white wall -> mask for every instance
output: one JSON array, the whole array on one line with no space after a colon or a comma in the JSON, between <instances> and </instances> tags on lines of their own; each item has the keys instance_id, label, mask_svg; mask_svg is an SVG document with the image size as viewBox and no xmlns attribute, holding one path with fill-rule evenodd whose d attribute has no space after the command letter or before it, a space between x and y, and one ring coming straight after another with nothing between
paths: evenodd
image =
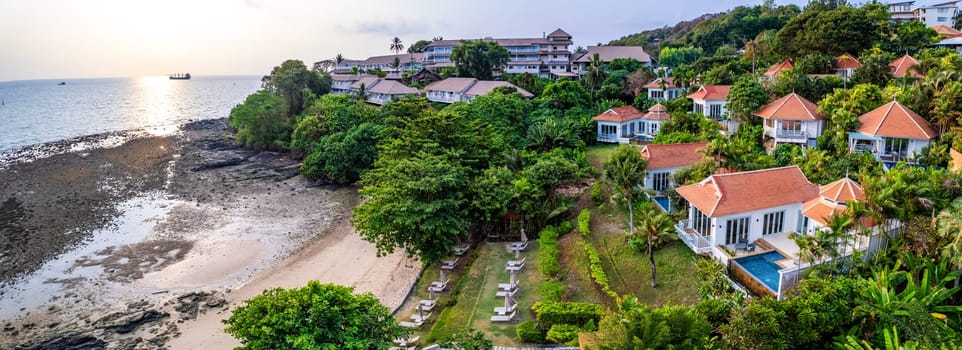
<instances>
[{"instance_id":1,"label":"white wall","mask_svg":"<svg viewBox=\"0 0 962 350\"><path fill-rule=\"evenodd\" d=\"M735 219L750 216L749 224L748 241L751 242L763 237L762 232L763 222L765 214L778 211L784 211L784 220L781 232L792 232L796 230L800 211L802 207L802 203L793 203L793 204L740 213L712 218L712 228L710 240L713 246L721 245L725 245L727 220Z\"/></svg>"}]
</instances>

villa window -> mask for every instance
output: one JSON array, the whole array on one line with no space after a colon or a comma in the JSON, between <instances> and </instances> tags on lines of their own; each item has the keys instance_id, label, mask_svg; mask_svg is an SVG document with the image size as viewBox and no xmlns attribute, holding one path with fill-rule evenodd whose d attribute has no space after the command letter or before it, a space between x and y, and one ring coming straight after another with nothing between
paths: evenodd
<instances>
[{"instance_id":1,"label":"villa window","mask_svg":"<svg viewBox=\"0 0 962 350\"><path fill-rule=\"evenodd\" d=\"M722 107L722 106L718 104L714 104L709 107L710 108L709 112L709 116L716 118L721 117L722 113L721 111Z\"/></svg>"},{"instance_id":2,"label":"villa window","mask_svg":"<svg viewBox=\"0 0 962 350\"><path fill-rule=\"evenodd\" d=\"M702 235L705 236L709 235L711 227L711 219L699 210L693 206L691 206L693 214L690 223L690 228Z\"/></svg>"},{"instance_id":3,"label":"villa window","mask_svg":"<svg viewBox=\"0 0 962 350\"><path fill-rule=\"evenodd\" d=\"M652 175L653 180L652 189L659 192L664 192L668 188L669 182L669 177L670 173L666 172L659 172Z\"/></svg>"},{"instance_id":4,"label":"villa window","mask_svg":"<svg viewBox=\"0 0 962 350\"><path fill-rule=\"evenodd\" d=\"M809 218L803 215L799 211L798 225L796 231L796 232L801 233L806 233L808 230L809 222Z\"/></svg>"},{"instance_id":5,"label":"villa window","mask_svg":"<svg viewBox=\"0 0 962 350\"><path fill-rule=\"evenodd\" d=\"M610 125L603 125L601 126L602 130L602 134L606 135L610 134L614 134L618 131L617 130L616 126Z\"/></svg>"},{"instance_id":6,"label":"villa window","mask_svg":"<svg viewBox=\"0 0 962 350\"><path fill-rule=\"evenodd\" d=\"M664 91L658 90L651 90L651 98L655 100L660 100L664 98Z\"/></svg>"},{"instance_id":7,"label":"villa window","mask_svg":"<svg viewBox=\"0 0 962 350\"><path fill-rule=\"evenodd\" d=\"M906 156L909 140L902 138L885 138L885 153L892 155Z\"/></svg>"},{"instance_id":8,"label":"villa window","mask_svg":"<svg viewBox=\"0 0 962 350\"><path fill-rule=\"evenodd\" d=\"M748 234L750 221L750 217L744 217L735 219L727 220L726 227L726 239L725 244L728 245L734 244L741 240L748 240Z\"/></svg>"},{"instance_id":9,"label":"villa window","mask_svg":"<svg viewBox=\"0 0 962 350\"><path fill-rule=\"evenodd\" d=\"M779 211L765 214L763 222L762 233L764 235L768 235L776 233L780 233L783 231L784 217L784 211Z\"/></svg>"},{"instance_id":10,"label":"villa window","mask_svg":"<svg viewBox=\"0 0 962 350\"><path fill-rule=\"evenodd\" d=\"M650 127L650 134L652 134L653 135L658 133L658 129L659 125L658 123L652 123Z\"/></svg>"},{"instance_id":11,"label":"villa window","mask_svg":"<svg viewBox=\"0 0 962 350\"><path fill-rule=\"evenodd\" d=\"M769 128L774 128L775 126L775 121L772 119L766 119L765 122L765 126Z\"/></svg>"},{"instance_id":12,"label":"villa window","mask_svg":"<svg viewBox=\"0 0 962 350\"><path fill-rule=\"evenodd\" d=\"M948 22L948 18L946 17L937 17L937 22Z\"/></svg>"},{"instance_id":13,"label":"villa window","mask_svg":"<svg viewBox=\"0 0 962 350\"><path fill-rule=\"evenodd\" d=\"M635 123L631 122L629 124L629 134L633 134L635 130Z\"/></svg>"},{"instance_id":14,"label":"villa window","mask_svg":"<svg viewBox=\"0 0 962 350\"><path fill-rule=\"evenodd\" d=\"M694 106L695 113L704 115L704 105L702 104L695 103Z\"/></svg>"},{"instance_id":15,"label":"villa window","mask_svg":"<svg viewBox=\"0 0 962 350\"><path fill-rule=\"evenodd\" d=\"M639 122L639 132L643 133L647 133L646 128L647 123L641 122Z\"/></svg>"}]
</instances>

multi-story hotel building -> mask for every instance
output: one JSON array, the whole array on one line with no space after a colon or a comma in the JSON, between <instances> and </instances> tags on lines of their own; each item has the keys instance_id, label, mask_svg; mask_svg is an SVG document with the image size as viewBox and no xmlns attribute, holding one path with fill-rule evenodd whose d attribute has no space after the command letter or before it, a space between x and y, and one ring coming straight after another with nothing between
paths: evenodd
<instances>
[{"instance_id":1,"label":"multi-story hotel building","mask_svg":"<svg viewBox=\"0 0 962 350\"><path fill-rule=\"evenodd\" d=\"M504 73L530 73L544 77L572 75L571 70L571 52L569 48L573 43L571 35L560 28L541 38L513 38L503 39L487 38L481 39L495 42L508 50L511 54ZM451 59L452 50L461 45L461 40L440 40L433 42L425 48L423 64L426 68L433 69L454 65Z\"/></svg>"}]
</instances>

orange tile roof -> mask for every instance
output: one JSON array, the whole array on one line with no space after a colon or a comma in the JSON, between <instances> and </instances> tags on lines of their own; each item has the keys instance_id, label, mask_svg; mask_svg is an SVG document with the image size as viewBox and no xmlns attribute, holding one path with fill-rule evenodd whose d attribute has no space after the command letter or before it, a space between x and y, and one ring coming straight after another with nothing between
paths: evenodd
<instances>
[{"instance_id":1,"label":"orange tile roof","mask_svg":"<svg viewBox=\"0 0 962 350\"><path fill-rule=\"evenodd\" d=\"M634 107L629 105L627 106L612 108L592 118L592 120L599 121L619 122L619 123L640 118L644 115Z\"/></svg>"},{"instance_id":2,"label":"orange tile roof","mask_svg":"<svg viewBox=\"0 0 962 350\"><path fill-rule=\"evenodd\" d=\"M797 166L789 166L762 170L713 175L698 183L677 188L676 192L709 217L714 217L747 212L797 203L801 204L818 195L818 187L807 180L805 176Z\"/></svg>"},{"instance_id":3,"label":"orange tile roof","mask_svg":"<svg viewBox=\"0 0 962 350\"><path fill-rule=\"evenodd\" d=\"M790 60L786 60L783 61L770 67L763 75L770 77L774 76L778 74L784 70L789 70L793 69L793 65Z\"/></svg>"},{"instance_id":4,"label":"orange tile roof","mask_svg":"<svg viewBox=\"0 0 962 350\"><path fill-rule=\"evenodd\" d=\"M645 146L641 151L641 156L648 161L647 168L649 170L691 166L706 156L700 151L707 146L708 142L699 142L695 143L667 144L650 144Z\"/></svg>"},{"instance_id":5,"label":"orange tile roof","mask_svg":"<svg viewBox=\"0 0 962 350\"><path fill-rule=\"evenodd\" d=\"M820 187L819 194L820 196L835 202L843 203L852 200L860 201L866 199L866 195L859 184L849 178L845 177L841 179Z\"/></svg>"},{"instance_id":6,"label":"orange tile roof","mask_svg":"<svg viewBox=\"0 0 962 350\"><path fill-rule=\"evenodd\" d=\"M687 97L692 99L713 100L723 100L727 99L728 94L732 86L733 85L705 85L700 87L698 91L688 95Z\"/></svg>"},{"instance_id":7,"label":"orange tile roof","mask_svg":"<svg viewBox=\"0 0 962 350\"><path fill-rule=\"evenodd\" d=\"M670 88L675 86L674 78L670 77L665 77L667 78L658 78L644 85L643 88L661 88L661 82L663 79L665 83L665 87Z\"/></svg>"},{"instance_id":8,"label":"orange tile roof","mask_svg":"<svg viewBox=\"0 0 962 350\"><path fill-rule=\"evenodd\" d=\"M911 67L920 63L912 57L908 55L905 55L888 64L892 70L893 77L903 78L907 76L911 78L918 78L922 76Z\"/></svg>"},{"instance_id":9,"label":"orange tile roof","mask_svg":"<svg viewBox=\"0 0 962 350\"><path fill-rule=\"evenodd\" d=\"M882 106L859 117L859 121L863 124L855 131L871 135L886 137L928 140L935 138L936 134L929 123L913 111L912 111L895 100Z\"/></svg>"},{"instance_id":10,"label":"orange tile roof","mask_svg":"<svg viewBox=\"0 0 962 350\"><path fill-rule=\"evenodd\" d=\"M862 66L858 60L848 53L844 53L836 58L836 69L857 69Z\"/></svg>"},{"instance_id":11,"label":"orange tile roof","mask_svg":"<svg viewBox=\"0 0 962 350\"><path fill-rule=\"evenodd\" d=\"M819 195L803 204L802 214L810 219L819 223L824 226L827 226L829 221L835 216L847 210L846 202L850 200L857 201L864 201L866 197L859 184L848 178L843 178L836 181L820 187ZM876 223L870 219L863 219L860 223L867 227L875 226Z\"/></svg>"},{"instance_id":12,"label":"orange tile roof","mask_svg":"<svg viewBox=\"0 0 962 350\"><path fill-rule=\"evenodd\" d=\"M666 120L670 119L670 115L667 110L661 103L655 105L648 109L648 113L642 116L642 118L652 120Z\"/></svg>"},{"instance_id":13,"label":"orange tile roof","mask_svg":"<svg viewBox=\"0 0 962 350\"><path fill-rule=\"evenodd\" d=\"M962 37L962 32L951 27L946 25L937 25L932 27L932 29L945 38Z\"/></svg>"},{"instance_id":14,"label":"orange tile roof","mask_svg":"<svg viewBox=\"0 0 962 350\"><path fill-rule=\"evenodd\" d=\"M823 120L825 115L818 113L818 106L805 98L795 93L791 93L754 112L752 114L765 119L784 120Z\"/></svg>"}]
</instances>

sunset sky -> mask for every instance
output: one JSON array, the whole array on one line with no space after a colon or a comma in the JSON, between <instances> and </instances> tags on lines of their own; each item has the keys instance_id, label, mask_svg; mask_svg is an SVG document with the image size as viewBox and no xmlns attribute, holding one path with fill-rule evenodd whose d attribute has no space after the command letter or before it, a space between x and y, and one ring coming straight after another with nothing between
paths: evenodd
<instances>
[{"instance_id":1,"label":"sunset sky","mask_svg":"<svg viewBox=\"0 0 962 350\"><path fill-rule=\"evenodd\" d=\"M144 1L100 0L79 1L65 0L4 0L0 9L0 81L49 78L114 77L160 75L176 72L190 72L195 75L265 74L275 65L288 58L298 58L308 63L342 54L349 58L364 58L371 55L390 54L388 48L391 37L399 36L406 46L418 40L440 35L447 39L491 37L538 37L559 27L572 34L576 45L593 45L643 30L668 25L706 13L723 11L739 5L755 5L762 1L732 0L658 1L645 0L583 1L557 0L545 1L490 0L486 1L380 1L358 0L346 1L186 0ZM777 1L802 4L807 1Z\"/></svg>"}]
</instances>

